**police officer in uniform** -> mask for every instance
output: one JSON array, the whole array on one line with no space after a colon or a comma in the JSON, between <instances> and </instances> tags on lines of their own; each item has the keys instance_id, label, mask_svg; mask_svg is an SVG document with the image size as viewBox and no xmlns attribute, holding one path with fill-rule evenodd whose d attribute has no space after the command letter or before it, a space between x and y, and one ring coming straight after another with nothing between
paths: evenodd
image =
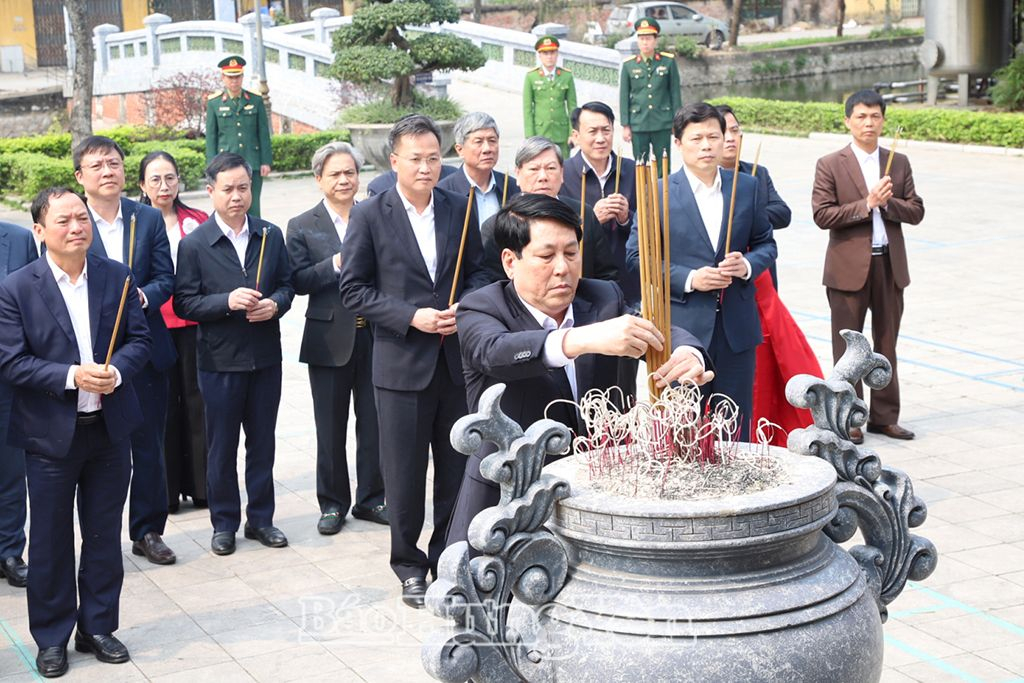
<instances>
[{"instance_id":1,"label":"police officer in uniform","mask_svg":"<svg viewBox=\"0 0 1024 683\"><path fill-rule=\"evenodd\" d=\"M656 51L660 26L656 20L645 17L636 24L636 32L640 54L625 61L620 74L620 112L623 129L623 140L632 143L634 159L643 160L649 157L651 145L657 158L659 175L661 171L660 157L664 153L671 155L671 130L674 113L681 107L680 77L674 55L670 53Z\"/></svg>"},{"instance_id":2,"label":"police officer in uniform","mask_svg":"<svg viewBox=\"0 0 1024 683\"><path fill-rule=\"evenodd\" d=\"M272 156L269 121L263 99L257 94L242 88L243 72L246 61L240 56L229 56L218 63L225 88L222 92L211 95L207 102L206 125L206 163L210 163L215 156L223 152L233 152L242 156L254 170L252 181L252 202L249 214L260 217L260 196L263 178L271 172Z\"/></svg>"},{"instance_id":3,"label":"police officer in uniform","mask_svg":"<svg viewBox=\"0 0 1024 683\"><path fill-rule=\"evenodd\" d=\"M524 86L524 115L525 137L541 136L553 141L560 146L564 158L568 158L569 152L568 141L571 129L570 116L576 106L576 90L572 73L568 70L557 66L559 42L556 37L548 35L539 39L535 45L541 65L527 73Z\"/></svg>"}]
</instances>

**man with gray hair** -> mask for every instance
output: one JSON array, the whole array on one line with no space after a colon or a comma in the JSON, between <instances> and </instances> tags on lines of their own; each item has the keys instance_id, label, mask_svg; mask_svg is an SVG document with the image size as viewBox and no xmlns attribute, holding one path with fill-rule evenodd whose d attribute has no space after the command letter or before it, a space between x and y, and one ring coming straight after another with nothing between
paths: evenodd
<instances>
[{"instance_id":1,"label":"man with gray hair","mask_svg":"<svg viewBox=\"0 0 1024 683\"><path fill-rule=\"evenodd\" d=\"M537 193L556 198L573 208L578 217L581 213L580 200L571 201L558 195L563 183L563 160L560 146L547 138L535 136L524 141L516 153L515 162L517 179L521 193ZM582 277L616 281L618 274L604 229L598 221L591 206L585 205L582 211ZM484 251L484 267L491 282L506 279L500 253L494 241L494 222L492 218L482 224L481 235Z\"/></svg>"},{"instance_id":2,"label":"man with gray hair","mask_svg":"<svg viewBox=\"0 0 1024 683\"><path fill-rule=\"evenodd\" d=\"M519 188L515 180L493 170L497 163L499 155L499 131L496 123L490 115L482 112L472 112L461 117L455 124L454 131L456 141L455 150L463 161L461 172L452 174L440 181L438 187L467 197L473 187L477 214L481 224L497 213L506 200L519 192Z\"/></svg>"},{"instance_id":3,"label":"man with gray hair","mask_svg":"<svg viewBox=\"0 0 1024 683\"><path fill-rule=\"evenodd\" d=\"M354 207L346 234L340 280L341 302L373 324L375 350L372 371L378 414L381 465L387 493L391 538L390 565L402 584L402 597L407 606L423 607L427 572L435 574L466 460L450 443L450 431L455 421L468 412L453 300L457 302L463 293L487 283L481 265L481 244L478 230L463 231L467 199L436 187L441 167L440 132L427 116L413 115L397 122L390 134L390 161L397 178L397 186ZM426 554L417 545L424 522L427 465L433 459L433 531ZM470 205L470 224L475 225L476 209Z\"/></svg>"},{"instance_id":4,"label":"man with gray hair","mask_svg":"<svg viewBox=\"0 0 1024 683\"><path fill-rule=\"evenodd\" d=\"M346 142L334 141L319 148L312 157L312 170L324 200L288 222L287 245L293 268L293 283L297 295L310 295L298 361L307 364L312 395L317 444L317 496L321 514L317 529L323 536L340 532L350 507L354 518L387 525L383 478L380 472L377 417L371 376L373 340L367 320L343 307L338 291L344 239L355 197L359 189L359 171L363 162L362 155ZM346 447L350 399L354 398L356 425L356 499L352 506Z\"/></svg>"}]
</instances>

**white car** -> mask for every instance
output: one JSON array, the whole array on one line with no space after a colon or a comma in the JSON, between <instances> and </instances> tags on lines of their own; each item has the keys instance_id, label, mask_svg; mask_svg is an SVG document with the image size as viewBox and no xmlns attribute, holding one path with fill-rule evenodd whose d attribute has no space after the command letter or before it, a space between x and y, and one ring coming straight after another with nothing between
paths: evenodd
<instances>
[{"instance_id":1,"label":"white car","mask_svg":"<svg viewBox=\"0 0 1024 683\"><path fill-rule=\"evenodd\" d=\"M606 24L606 34L634 34L636 24L643 16L655 19L660 26L662 35L676 35L689 36L712 49L720 49L729 36L729 29L727 24L721 21L704 15L683 4L676 2L639 2L614 7Z\"/></svg>"}]
</instances>

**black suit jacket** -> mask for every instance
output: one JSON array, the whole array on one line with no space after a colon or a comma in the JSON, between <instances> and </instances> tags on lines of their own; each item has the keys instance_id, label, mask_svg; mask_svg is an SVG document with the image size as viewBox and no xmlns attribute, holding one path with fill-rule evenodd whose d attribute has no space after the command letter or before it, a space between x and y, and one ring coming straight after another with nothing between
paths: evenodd
<instances>
[{"instance_id":1,"label":"black suit jacket","mask_svg":"<svg viewBox=\"0 0 1024 683\"><path fill-rule=\"evenodd\" d=\"M592 209L588 204L585 215L583 242L584 243L582 277L604 280L615 281L618 275L604 230L598 222ZM484 252L484 268L487 274L488 282L496 282L507 279L501 260L501 252L494 240L494 229L495 217L491 216L481 227L481 234ZM560 196L559 200L572 206L578 213L579 209L579 202L574 203Z\"/></svg>"},{"instance_id":2,"label":"black suit jacket","mask_svg":"<svg viewBox=\"0 0 1024 683\"><path fill-rule=\"evenodd\" d=\"M549 368L543 362L543 346L550 331L544 330L523 304L511 282L498 282L471 293L461 301L457 314L467 391L467 406L475 412L483 390L501 381L507 385L501 404L503 412L525 429L544 416L559 421L580 434L585 433L575 408L567 403L550 403L557 400L574 401L564 368ZM573 303L574 328L614 318L627 312L626 302L617 284L598 280L580 279ZM605 390L618 384L620 357L585 353L574 360L578 396L582 398L591 389ZM711 369L711 363L698 340L686 330L672 327L672 348L692 346L703 352L706 368ZM479 479L479 462L490 450L482 450L466 465L472 477Z\"/></svg>"},{"instance_id":3,"label":"black suit jacket","mask_svg":"<svg viewBox=\"0 0 1024 683\"><path fill-rule=\"evenodd\" d=\"M19 269L38 258L37 249L31 231L20 226L12 224L0 222L0 281Z\"/></svg>"},{"instance_id":4,"label":"black suit jacket","mask_svg":"<svg viewBox=\"0 0 1024 683\"><path fill-rule=\"evenodd\" d=\"M305 315L306 319L298 361L318 366L341 367L348 363L354 346L356 316L342 305L338 288L339 275L334 268L334 255L342 251L342 242L322 200L312 208L289 221L287 232L287 245L293 269L293 282L296 295L310 295Z\"/></svg>"},{"instance_id":5,"label":"black suit jacket","mask_svg":"<svg viewBox=\"0 0 1024 683\"><path fill-rule=\"evenodd\" d=\"M91 254L87 256L86 273L93 358L81 360L71 317L46 258L38 259L6 278L0 285L0 376L15 387L8 440L11 445L33 453L53 458L64 458L70 449L76 426L78 391L65 389L70 366L87 362L104 363L109 345L128 268L120 263ZM110 394L102 397L102 415L111 441L125 440L143 418L131 380L150 358L150 332L132 281L110 364L121 374L122 384Z\"/></svg>"},{"instance_id":6,"label":"black suit jacket","mask_svg":"<svg viewBox=\"0 0 1024 683\"><path fill-rule=\"evenodd\" d=\"M791 209L778 193L767 168L759 164L755 178L759 184L759 193L767 197L766 211L773 230L784 229L790 225L792 216ZM753 163L740 161L740 172L750 174L753 168Z\"/></svg>"},{"instance_id":7,"label":"black suit jacket","mask_svg":"<svg viewBox=\"0 0 1024 683\"><path fill-rule=\"evenodd\" d=\"M468 198L470 185L462 166L456 172L446 175L439 182L437 187ZM493 174L495 182L495 187L500 202L505 180L506 174L494 170ZM514 177L509 174L506 201L521 191Z\"/></svg>"},{"instance_id":8,"label":"black suit jacket","mask_svg":"<svg viewBox=\"0 0 1024 683\"><path fill-rule=\"evenodd\" d=\"M152 340L151 363L157 370L164 371L174 365L177 354L160 309L172 294L175 277L165 225L160 210L123 197L120 201L123 224L123 261L126 265L131 250L132 260L131 267L133 275L147 300L146 316ZM96 226L90 211L90 218L93 228L93 240L88 251L107 258L102 240L96 231ZM133 215L136 220L134 248L130 250L131 222Z\"/></svg>"},{"instance_id":9,"label":"black suit jacket","mask_svg":"<svg viewBox=\"0 0 1024 683\"><path fill-rule=\"evenodd\" d=\"M343 305L367 318L374 326L373 382L377 387L400 391L420 391L428 385L434 375L439 349L443 350L452 381L461 387L463 383L458 334L447 337L424 333L410 325L417 309L427 307L442 310L447 308L455 272L466 208L465 198L437 188L433 190L435 241L437 256L436 283L429 275L401 198L396 187L353 206L345 240L345 257L342 267L340 287ZM479 231L468 229L456 297L456 302L466 292L486 284L486 275L481 266L482 249ZM476 209L471 206L470 227L475 223Z\"/></svg>"},{"instance_id":10,"label":"black suit jacket","mask_svg":"<svg viewBox=\"0 0 1024 683\"><path fill-rule=\"evenodd\" d=\"M282 361L279 319L289 310L294 293L291 281L291 267L283 237L279 228L252 215L248 216L249 238L243 267L234 248L212 216L179 243L173 306L178 317L198 322L197 351L199 370L220 372L245 372L271 366ZM257 323L248 322L244 311L232 311L228 305L229 293L240 286L255 289L263 229L267 232L261 279L261 294L276 301L279 310L272 319Z\"/></svg>"}]
</instances>

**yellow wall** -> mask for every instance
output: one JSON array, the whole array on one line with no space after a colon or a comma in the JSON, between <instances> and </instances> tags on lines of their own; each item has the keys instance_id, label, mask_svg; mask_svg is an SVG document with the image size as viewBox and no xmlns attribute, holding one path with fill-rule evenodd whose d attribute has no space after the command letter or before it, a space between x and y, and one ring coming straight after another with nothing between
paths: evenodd
<instances>
[{"instance_id":1,"label":"yellow wall","mask_svg":"<svg viewBox=\"0 0 1024 683\"><path fill-rule=\"evenodd\" d=\"M31 0L0 0L0 45L20 45L23 51L26 69L36 66L37 58L33 8Z\"/></svg>"},{"instance_id":2,"label":"yellow wall","mask_svg":"<svg viewBox=\"0 0 1024 683\"><path fill-rule=\"evenodd\" d=\"M122 9L123 23L122 30L127 31L145 28L142 19L148 15L148 5L147 0L122 0Z\"/></svg>"},{"instance_id":3,"label":"yellow wall","mask_svg":"<svg viewBox=\"0 0 1024 683\"><path fill-rule=\"evenodd\" d=\"M886 0L846 0L846 16L847 20L854 19L860 22L871 21L881 21L884 16ZM891 17L895 21L901 17L901 0L889 0Z\"/></svg>"}]
</instances>

